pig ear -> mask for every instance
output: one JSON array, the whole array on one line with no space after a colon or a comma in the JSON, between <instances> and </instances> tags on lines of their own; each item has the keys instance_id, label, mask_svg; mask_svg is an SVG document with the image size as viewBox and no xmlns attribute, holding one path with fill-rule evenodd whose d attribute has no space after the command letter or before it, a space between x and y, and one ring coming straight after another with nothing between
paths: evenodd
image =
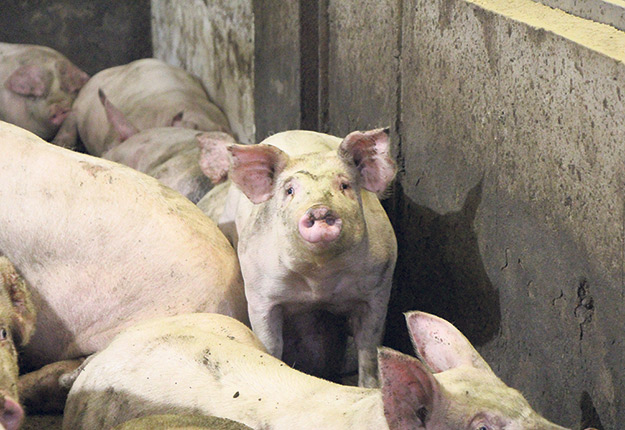
<instances>
[{"instance_id":1,"label":"pig ear","mask_svg":"<svg viewBox=\"0 0 625 430\"><path fill-rule=\"evenodd\" d=\"M390 142L388 129L377 129L364 132L357 131L350 133L341 143L338 151L340 158L349 163L354 163L361 175L363 182L363 187L368 190L377 194L383 193L395 176L396 172L396 164L389 155Z\"/></svg>"},{"instance_id":2,"label":"pig ear","mask_svg":"<svg viewBox=\"0 0 625 430\"><path fill-rule=\"evenodd\" d=\"M18 274L13 265L4 257L0 257L0 278L9 296L12 306L12 331L17 345L25 345L29 340L34 331L36 322L36 311L26 282L22 276Z\"/></svg>"},{"instance_id":3,"label":"pig ear","mask_svg":"<svg viewBox=\"0 0 625 430\"><path fill-rule=\"evenodd\" d=\"M15 93L25 96L29 96L42 97L48 93L52 80L52 73L40 66L32 65L25 65L14 71L4 84L6 88Z\"/></svg>"},{"instance_id":4,"label":"pig ear","mask_svg":"<svg viewBox=\"0 0 625 430\"><path fill-rule=\"evenodd\" d=\"M59 73L61 89L69 93L74 93L81 89L89 79L89 75L71 63L65 61L57 62L57 69Z\"/></svg>"},{"instance_id":5,"label":"pig ear","mask_svg":"<svg viewBox=\"0 0 625 430\"><path fill-rule=\"evenodd\" d=\"M237 143L232 136L226 133L220 132L205 132L196 136L200 152L199 164L202 171L211 181L215 185L226 180L228 176L228 172L230 164L230 155L227 149L230 145Z\"/></svg>"},{"instance_id":6,"label":"pig ear","mask_svg":"<svg viewBox=\"0 0 625 430\"><path fill-rule=\"evenodd\" d=\"M239 188L253 203L257 204L265 201L272 197L274 190L274 182L276 177L284 168L288 161L288 156L282 151L274 146L262 144L255 144L253 145L233 145L227 148L231 154L230 177Z\"/></svg>"},{"instance_id":7,"label":"pig ear","mask_svg":"<svg viewBox=\"0 0 625 430\"><path fill-rule=\"evenodd\" d=\"M487 371L492 373L491 368L475 349L464 335L448 321L427 313L414 311L405 314L407 324L413 345L418 356L436 373L441 372L464 365Z\"/></svg>"},{"instance_id":8,"label":"pig ear","mask_svg":"<svg viewBox=\"0 0 625 430\"><path fill-rule=\"evenodd\" d=\"M119 136L121 143L139 131L124 115L119 109L110 102L102 89L98 89L98 95L105 110L107 119Z\"/></svg>"},{"instance_id":9,"label":"pig ear","mask_svg":"<svg viewBox=\"0 0 625 430\"><path fill-rule=\"evenodd\" d=\"M426 423L431 413L436 406L442 393L439 383L423 364L414 358L382 346L378 351L378 363L385 416L390 429L405 430L420 428L426 428Z\"/></svg>"}]
</instances>

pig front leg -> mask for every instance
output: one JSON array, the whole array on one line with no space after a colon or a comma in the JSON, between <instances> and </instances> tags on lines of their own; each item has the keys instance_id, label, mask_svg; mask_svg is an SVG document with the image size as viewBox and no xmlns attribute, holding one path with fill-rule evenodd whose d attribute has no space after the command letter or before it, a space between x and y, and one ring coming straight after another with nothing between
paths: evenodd
<instances>
[{"instance_id":1,"label":"pig front leg","mask_svg":"<svg viewBox=\"0 0 625 430\"><path fill-rule=\"evenodd\" d=\"M279 304L268 302L263 302L248 298L248 309L249 317L252 329L261 341L269 353L276 358L281 359L283 350L283 309Z\"/></svg>"},{"instance_id":2,"label":"pig front leg","mask_svg":"<svg viewBox=\"0 0 625 430\"><path fill-rule=\"evenodd\" d=\"M385 300L377 300L362 304L353 311L350 316L350 322L358 355L358 373L359 377L358 382L359 386L373 388L379 387L377 375L377 349L381 344L383 337L384 327L388 298Z\"/></svg>"}]
</instances>

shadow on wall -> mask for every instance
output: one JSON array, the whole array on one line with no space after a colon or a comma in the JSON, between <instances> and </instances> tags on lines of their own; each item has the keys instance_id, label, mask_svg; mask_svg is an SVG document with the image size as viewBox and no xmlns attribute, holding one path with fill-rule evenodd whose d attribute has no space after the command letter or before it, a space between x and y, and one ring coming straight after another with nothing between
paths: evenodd
<instances>
[{"instance_id":1,"label":"shadow on wall","mask_svg":"<svg viewBox=\"0 0 625 430\"><path fill-rule=\"evenodd\" d=\"M501 320L499 296L488 277L481 258L476 234L473 229L473 223L482 195L482 180L468 192L462 208L457 212L440 215L426 207L416 204L404 194L401 185L397 182L395 192L396 206L390 213L396 231L399 252L394 279L394 285L389 306L385 344L407 353L413 352L407 332L403 312L411 310L420 310L435 314L455 324L476 347L492 340L499 331Z\"/></svg>"}]
</instances>

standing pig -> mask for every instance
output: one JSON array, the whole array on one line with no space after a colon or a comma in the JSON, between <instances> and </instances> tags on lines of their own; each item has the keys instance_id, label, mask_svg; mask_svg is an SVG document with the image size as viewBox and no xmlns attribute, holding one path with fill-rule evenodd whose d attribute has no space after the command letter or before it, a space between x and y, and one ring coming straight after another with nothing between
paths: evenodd
<instances>
[{"instance_id":1,"label":"standing pig","mask_svg":"<svg viewBox=\"0 0 625 430\"><path fill-rule=\"evenodd\" d=\"M256 145L235 145L215 139L203 139L201 165L212 182L229 181L214 188L197 205L213 218L238 250L252 328L273 356L280 358L283 353L283 323L294 315L321 308L348 317L358 354L359 386L376 386L376 348L381 342L397 252L395 235L387 216L376 195L385 191L396 172L395 162L389 157L389 139L387 130L378 129L365 132L352 132L344 139L310 131L290 131L277 134Z\"/></svg>"},{"instance_id":2,"label":"standing pig","mask_svg":"<svg viewBox=\"0 0 625 430\"><path fill-rule=\"evenodd\" d=\"M52 139L71 110L73 102L79 90L88 80L88 75L70 62L65 56L50 48L41 46L0 43L0 119L17 125L30 131L47 140Z\"/></svg>"},{"instance_id":3,"label":"standing pig","mask_svg":"<svg viewBox=\"0 0 625 430\"><path fill-rule=\"evenodd\" d=\"M150 128L140 131L109 101L104 92L100 90L99 95L106 112L107 117L119 136L119 142L103 153L101 157L126 165L154 177L164 184L174 189L196 203L212 188L212 183L204 174L199 164L200 151L197 138L200 133L197 130L174 125L183 120L182 114L171 120L174 126ZM231 136L222 131L204 132L206 135L235 142Z\"/></svg>"},{"instance_id":4,"label":"standing pig","mask_svg":"<svg viewBox=\"0 0 625 430\"><path fill-rule=\"evenodd\" d=\"M70 391L64 414L63 430L94 430L107 429L133 418L158 413L184 413L188 411L231 419L256 429L287 430L313 429L336 430L460 430L565 430L538 415L518 391L507 386L496 376L463 335L448 322L432 315L416 312L407 314L408 327L423 362L387 348L380 348L377 357L380 371L381 389L340 385L296 371L267 353L257 338L241 323L225 316L213 314L189 314L143 322L123 332L105 349L89 360L84 367L72 375L75 379Z\"/></svg>"},{"instance_id":5,"label":"standing pig","mask_svg":"<svg viewBox=\"0 0 625 430\"><path fill-rule=\"evenodd\" d=\"M55 139L55 143L67 147L72 146L79 136L86 149L90 154L99 156L139 130L176 125L203 131L229 131L228 121L219 108L210 101L202 85L198 79L184 70L155 59L140 59L125 65L109 68L95 74L81 90L75 101L72 113ZM120 133L107 119L107 114L98 95L102 90L133 127Z\"/></svg>"},{"instance_id":6,"label":"standing pig","mask_svg":"<svg viewBox=\"0 0 625 430\"><path fill-rule=\"evenodd\" d=\"M18 274L13 266L5 256L0 256L0 428L8 430L15 430L19 428L24 415L23 410L18 401L18 358L16 346L22 346L28 343L35 326L36 313L31 299L30 292L23 278Z\"/></svg>"},{"instance_id":7,"label":"standing pig","mask_svg":"<svg viewBox=\"0 0 625 430\"><path fill-rule=\"evenodd\" d=\"M150 177L125 166L48 144L25 130L0 122L0 252L6 255L32 287L33 300L38 312L36 331L23 354L25 368L36 368L49 363L88 355L101 349L123 328L143 319L187 312L219 312L247 321L246 305L238 262L233 249L214 223L187 199Z\"/></svg>"}]
</instances>

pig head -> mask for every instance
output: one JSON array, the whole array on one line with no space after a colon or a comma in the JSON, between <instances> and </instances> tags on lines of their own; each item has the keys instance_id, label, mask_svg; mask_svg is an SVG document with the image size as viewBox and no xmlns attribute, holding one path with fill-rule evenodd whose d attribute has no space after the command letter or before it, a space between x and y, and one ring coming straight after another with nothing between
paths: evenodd
<instances>
[{"instance_id":1,"label":"pig head","mask_svg":"<svg viewBox=\"0 0 625 430\"><path fill-rule=\"evenodd\" d=\"M87 74L74 65L64 56L53 49L41 46L0 43L0 120L12 123L28 130L47 140L53 138L72 109L72 104L79 91L89 78Z\"/></svg>"},{"instance_id":2,"label":"pig head","mask_svg":"<svg viewBox=\"0 0 625 430\"><path fill-rule=\"evenodd\" d=\"M400 430L418 429L437 430L451 429L500 430L566 430L561 426L551 423L534 411L520 392L508 386L497 377L485 361L461 332L446 320L423 312L408 312L406 318L409 333L420 361L388 349L382 349L381 354L388 357L395 356L393 360L382 360L380 368L383 389L384 409L390 428ZM398 417L406 416L411 410L413 419L401 422Z\"/></svg>"},{"instance_id":3,"label":"pig head","mask_svg":"<svg viewBox=\"0 0 625 430\"><path fill-rule=\"evenodd\" d=\"M365 132L353 132L344 139L308 131L293 131L276 134L258 145L234 145L214 139L201 139L202 151L201 164L206 174L216 183L228 178L231 183L227 192L218 186L197 204L208 214L218 214L218 223L237 249L241 264L251 324L255 332L273 355L280 358L283 352L283 322L295 315L317 309L324 309L347 317L358 352L359 384L363 386L376 386L376 348L381 341L396 257L396 242L393 230L376 194L384 191L395 176L395 164L389 156L389 139L387 130L378 129Z\"/></svg>"},{"instance_id":4,"label":"pig head","mask_svg":"<svg viewBox=\"0 0 625 430\"><path fill-rule=\"evenodd\" d=\"M18 359L17 348L27 344L35 328L36 314L29 290L25 281L17 272L9 260L4 256L0 256L0 428L8 430L16 430L20 426L24 413L19 403L18 384Z\"/></svg>"}]
</instances>

